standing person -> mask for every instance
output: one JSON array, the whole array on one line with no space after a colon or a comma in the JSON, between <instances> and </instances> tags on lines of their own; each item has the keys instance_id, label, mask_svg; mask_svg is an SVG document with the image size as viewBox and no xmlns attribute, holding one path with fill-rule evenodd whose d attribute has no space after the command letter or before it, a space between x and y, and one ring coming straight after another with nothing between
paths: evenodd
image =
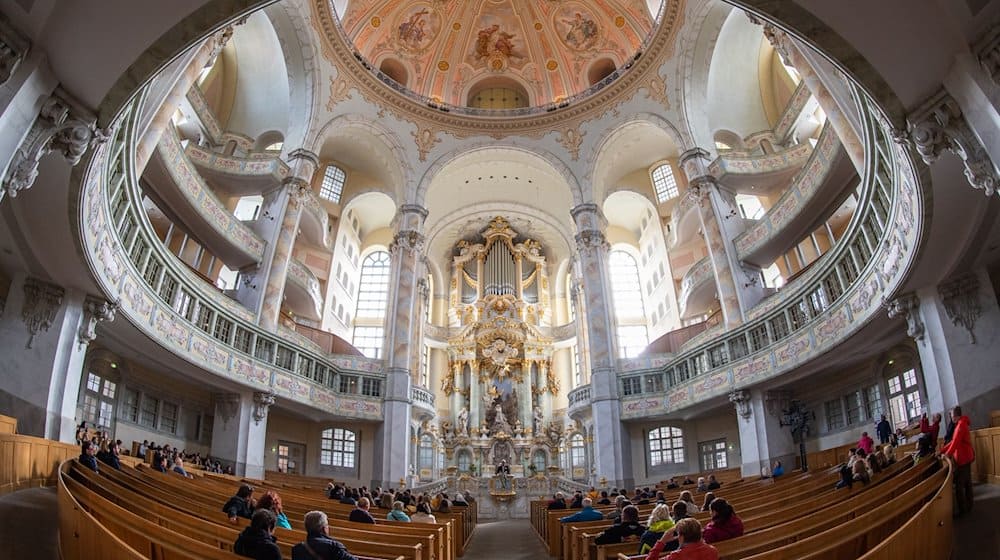
<instances>
[{"instance_id":1,"label":"standing person","mask_svg":"<svg viewBox=\"0 0 1000 560\"><path fill-rule=\"evenodd\" d=\"M940 430L940 424L942 417L940 413L935 413L932 418L932 421L928 421L927 414L924 413L920 422L920 428L921 434L928 434L932 448L936 448L938 435Z\"/></svg>"},{"instance_id":2,"label":"standing person","mask_svg":"<svg viewBox=\"0 0 1000 560\"><path fill-rule=\"evenodd\" d=\"M892 429L891 425L887 419L886 415L883 414L880 421L876 424L876 432L881 444L884 445L889 443L892 433Z\"/></svg>"},{"instance_id":3,"label":"standing person","mask_svg":"<svg viewBox=\"0 0 1000 560\"><path fill-rule=\"evenodd\" d=\"M864 450L865 455L872 454L874 447L874 440L869 436L868 432L863 432L861 438L859 439L857 447Z\"/></svg>"},{"instance_id":4,"label":"standing person","mask_svg":"<svg viewBox=\"0 0 1000 560\"><path fill-rule=\"evenodd\" d=\"M954 433L950 442L942 448L942 454L949 458L955 465L954 482L958 508L957 516L961 516L971 511L973 504L973 495L971 473L972 463L975 459L975 454L971 442L971 436L969 428L970 419L962 413L961 406L955 406L951 412L951 418L955 425Z\"/></svg>"}]
</instances>

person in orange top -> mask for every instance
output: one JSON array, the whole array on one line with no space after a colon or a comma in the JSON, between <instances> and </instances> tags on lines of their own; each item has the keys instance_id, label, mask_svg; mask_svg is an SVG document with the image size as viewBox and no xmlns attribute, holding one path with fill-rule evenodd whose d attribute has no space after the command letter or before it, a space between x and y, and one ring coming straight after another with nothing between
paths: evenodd
<instances>
[{"instance_id":1,"label":"person in orange top","mask_svg":"<svg viewBox=\"0 0 1000 560\"><path fill-rule=\"evenodd\" d=\"M955 465L954 483L958 506L958 517L971 511L973 503L973 495L971 473L971 466L975 458L974 449L971 443L971 436L969 427L970 421L968 417L962 414L961 406L955 406L951 412L951 418L955 425L954 433L951 440L941 450L941 454L949 458Z\"/></svg>"},{"instance_id":2,"label":"person in orange top","mask_svg":"<svg viewBox=\"0 0 1000 560\"><path fill-rule=\"evenodd\" d=\"M719 555L717 549L711 545L706 543L702 539L702 528L700 522L693 518L686 518L679 521L674 528L677 534L677 538L680 544L679 548L666 556L666 560L719 560ZM645 560L658 560L666 542L660 539L648 555Z\"/></svg>"}]
</instances>

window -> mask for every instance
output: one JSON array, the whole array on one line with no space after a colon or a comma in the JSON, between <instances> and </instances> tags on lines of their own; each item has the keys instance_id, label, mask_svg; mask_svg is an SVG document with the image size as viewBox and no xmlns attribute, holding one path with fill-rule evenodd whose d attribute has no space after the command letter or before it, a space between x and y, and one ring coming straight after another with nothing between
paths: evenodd
<instances>
[{"instance_id":1,"label":"window","mask_svg":"<svg viewBox=\"0 0 1000 560\"><path fill-rule=\"evenodd\" d=\"M924 407L920 392L920 388L915 370L911 368L888 379L889 397L889 407L894 427L904 427L920 417L924 412Z\"/></svg>"},{"instance_id":2,"label":"window","mask_svg":"<svg viewBox=\"0 0 1000 560\"><path fill-rule=\"evenodd\" d=\"M117 383L90 372L87 376L87 380L83 392L83 419L103 428L110 428L114 417L114 409Z\"/></svg>"},{"instance_id":3,"label":"window","mask_svg":"<svg viewBox=\"0 0 1000 560\"><path fill-rule=\"evenodd\" d=\"M683 433L680 428L664 426L650 431L648 436L649 448L649 458L651 466L656 466L664 464L673 464L684 463Z\"/></svg>"},{"instance_id":4,"label":"window","mask_svg":"<svg viewBox=\"0 0 1000 560\"><path fill-rule=\"evenodd\" d=\"M546 458L545 451L539 449L534 452L532 459L532 462L534 466L537 473L544 473L546 468Z\"/></svg>"},{"instance_id":5,"label":"window","mask_svg":"<svg viewBox=\"0 0 1000 560\"><path fill-rule=\"evenodd\" d=\"M288 472L289 454L289 447L286 445L278 445L278 460L277 462L278 472Z\"/></svg>"},{"instance_id":6,"label":"window","mask_svg":"<svg viewBox=\"0 0 1000 560\"><path fill-rule=\"evenodd\" d=\"M458 464L458 468L459 472L467 473L470 472L471 462L471 456L468 451L462 450L457 453Z\"/></svg>"},{"instance_id":7,"label":"window","mask_svg":"<svg viewBox=\"0 0 1000 560\"><path fill-rule=\"evenodd\" d=\"M651 174L653 184L658 204L678 196L678 191L672 167L668 164L664 163L655 168Z\"/></svg>"},{"instance_id":8,"label":"window","mask_svg":"<svg viewBox=\"0 0 1000 560\"><path fill-rule=\"evenodd\" d=\"M144 394L142 402L140 414L140 424L150 428L156 428L158 416L159 400Z\"/></svg>"},{"instance_id":9,"label":"window","mask_svg":"<svg viewBox=\"0 0 1000 560\"><path fill-rule=\"evenodd\" d=\"M844 416L841 400L840 398L828 401L827 400L824 404L826 419L827 431L832 431L841 429L845 427Z\"/></svg>"},{"instance_id":10,"label":"window","mask_svg":"<svg viewBox=\"0 0 1000 560\"><path fill-rule=\"evenodd\" d=\"M586 466L586 454L583 436L580 434L575 434L570 441L570 448L571 466L574 468L581 468Z\"/></svg>"},{"instance_id":11,"label":"window","mask_svg":"<svg viewBox=\"0 0 1000 560\"><path fill-rule=\"evenodd\" d=\"M609 269L615 312L619 325L617 334L622 357L630 358L638 355L648 344L646 317L637 263L629 253L621 250L613 250L609 256Z\"/></svg>"},{"instance_id":12,"label":"window","mask_svg":"<svg viewBox=\"0 0 1000 560\"><path fill-rule=\"evenodd\" d=\"M355 318L356 324L354 332L354 346L363 352L368 357L377 358L381 356L383 332L382 323L385 317L388 300L390 263L389 252L377 251L365 257L362 266Z\"/></svg>"},{"instance_id":13,"label":"window","mask_svg":"<svg viewBox=\"0 0 1000 560\"><path fill-rule=\"evenodd\" d=\"M140 395L138 391L131 389L125 389L124 408L123 418L128 421L134 423L138 423L139 417Z\"/></svg>"},{"instance_id":14,"label":"window","mask_svg":"<svg viewBox=\"0 0 1000 560\"><path fill-rule=\"evenodd\" d=\"M381 397L381 380L372 378L366 378L368 377L362 379L362 395L366 396L377 397Z\"/></svg>"},{"instance_id":15,"label":"window","mask_svg":"<svg viewBox=\"0 0 1000 560\"><path fill-rule=\"evenodd\" d=\"M639 394L642 392L641 378L637 376L635 377L624 378L622 381L623 389L623 396L629 396Z\"/></svg>"},{"instance_id":16,"label":"window","mask_svg":"<svg viewBox=\"0 0 1000 560\"><path fill-rule=\"evenodd\" d=\"M356 436L354 432L340 428L328 428L321 433L321 451L320 464L328 466L351 468L355 467L356 441Z\"/></svg>"},{"instance_id":17,"label":"window","mask_svg":"<svg viewBox=\"0 0 1000 560\"><path fill-rule=\"evenodd\" d=\"M418 464L421 469L429 469L433 467L433 442L431 436L424 434L426 435L421 436L418 449Z\"/></svg>"},{"instance_id":18,"label":"window","mask_svg":"<svg viewBox=\"0 0 1000 560\"><path fill-rule=\"evenodd\" d=\"M357 376L341 375L339 379L339 389L340 393L353 394L357 392Z\"/></svg>"},{"instance_id":19,"label":"window","mask_svg":"<svg viewBox=\"0 0 1000 560\"><path fill-rule=\"evenodd\" d=\"M381 358L381 353L384 336L384 330L382 326L374 327L359 327L354 328L354 334L352 344L367 357L376 359Z\"/></svg>"},{"instance_id":20,"label":"window","mask_svg":"<svg viewBox=\"0 0 1000 560\"><path fill-rule=\"evenodd\" d=\"M178 405L172 403L164 402L161 407L160 422L160 430L173 434L176 433L178 409Z\"/></svg>"},{"instance_id":21,"label":"window","mask_svg":"<svg viewBox=\"0 0 1000 560\"><path fill-rule=\"evenodd\" d=\"M701 470L704 471L728 468L728 461L726 441L724 439L707 442L703 442L699 444L700 457L701 463Z\"/></svg>"},{"instance_id":22,"label":"window","mask_svg":"<svg viewBox=\"0 0 1000 560\"><path fill-rule=\"evenodd\" d=\"M342 169L334 165L328 165L325 169L320 191L321 197L334 203L339 203L341 198L346 179L346 174Z\"/></svg>"}]
</instances>

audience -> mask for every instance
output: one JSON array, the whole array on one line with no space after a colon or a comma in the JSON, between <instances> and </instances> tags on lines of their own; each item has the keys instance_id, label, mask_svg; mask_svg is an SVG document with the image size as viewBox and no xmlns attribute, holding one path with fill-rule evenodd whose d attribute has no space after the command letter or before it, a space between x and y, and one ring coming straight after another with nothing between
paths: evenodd
<instances>
[{"instance_id":1,"label":"audience","mask_svg":"<svg viewBox=\"0 0 1000 560\"><path fill-rule=\"evenodd\" d=\"M604 517L602 513L593 508L591 498L582 498L582 510L571 515L560 518L561 523L584 521L595 521L603 519Z\"/></svg>"},{"instance_id":2,"label":"audience","mask_svg":"<svg viewBox=\"0 0 1000 560\"><path fill-rule=\"evenodd\" d=\"M425 501L420 503L416 507L416 512L410 516L411 521L415 523L437 523L435 516L431 514L429 502Z\"/></svg>"},{"instance_id":3,"label":"audience","mask_svg":"<svg viewBox=\"0 0 1000 560\"><path fill-rule=\"evenodd\" d=\"M853 481L867 484L870 482L872 474L865 459L864 450L859 448L857 460L853 463L852 470L852 477Z\"/></svg>"},{"instance_id":4,"label":"audience","mask_svg":"<svg viewBox=\"0 0 1000 560\"><path fill-rule=\"evenodd\" d=\"M712 546L702 539L703 533L701 525L696 519L687 518L678 522L676 526L677 540L679 544L678 549L668 555L666 560L719 560L718 551ZM645 560L657 560L667 542L661 539L648 554Z\"/></svg>"},{"instance_id":5,"label":"audience","mask_svg":"<svg viewBox=\"0 0 1000 560\"><path fill-rule=\"evenodd\" d=\"M710 506L712 502L716 497L713 492L707 492L705 495L703 504L699 511L706 512L710 511Z\"/></svg>"},{"instance_id":6,"label":"audience","mask_svg":"<svg viewBox=\"0 0 1000 560\"><path fill-rule=\"evenodd\" d=\"M614 544L624 542L638 541L642 534L646 531L646 527L639 523L639 513L637 508L632 505L628 505L622 510L621 523L616 524L600 533L595 539L594 543L598 545L607 544Z\"/></svg>"},{"instance_id":7,"label":"audience","mask_svg":"<svg viewBox=\"0 0 1000 560\"><path fill-rule=\"evenodd\" d=\"M177 473L187 478L194 478L184 469L182 457L179 455L175 457L174 462L173 472Z\"/></svg>"},{"instance_id":8,"label":"audience","mask_svg":"<svg viewBox=\"0 0 1000 560\"><path fill-rule=\"evenodd\" d=\"M411 522L410 518L404 510L404 503L398 500L393 503L392 510L387 515L387 520L394 521Z\"/></svg>"},{"instance_id":9,"label":"audience","mask_svg":"<svg viewBox=\"0 0 1000 560\"><path fill-rule=\"evenodd\" d=\"M292 529L287 517L283 511L281 498L275 491L267 491L257 502L256 508L265 509L272 511L276 518L276 526L286 529Z\"/></svg>"},{"instance_id":10,"label":"audience","mask_svg":"<svg viewBox=\"0 0 1000 560\"><path fill-rule=\"evenodd\" d=\"M680 493L679 497L679 501L684 502L687 507L689 514L696 512L701 509L694 503L692 493L686 490Z\"/></svg>"},{"instance_id":11,"label":"audience","mask_svg":"<svg viewBox=\"0 0 1000 560\"><path fill-rule=\"evenodd\" d=\"M673 529L675 522L671 517L670 507L665 504L655 506L649 517L647 529L640 537L640 545L639 554L647 553L664 533ZM679 503L686 513L686 507L680 502Z\"/></svg>"},{"instance_id":12,"label":"audience","mask_svg":"<svg viewBox=\"0 0 1000 560\"><path fill-rule=\"evenodd\" d=\"M231 523L236 523L239 516L247 519L251 519L255 505L252 497L253 487L247 484L242 484L239 488L235 496L231 497L222 508L222 511L226 513Z\"/></svg>"},{"instance_id":13,"label":"audience","mask_svg":"<svg viewBox=\"0 0 1000 560\"><path fill-rule=\"evenodd\" d=\"M668 482L667 486L665 487L668 489L675 489L679 488L679 485L674 477L671 477Z\"/></svg>"},{"instance_id":14,"label":"audience","mask_svg":"<svg viewBox=\"0 0 1000 560\"><path fill-rule=\"evenodd\" d=\"M158 452L155 453L153 458L152 469L157 472L166 473L168 472L167 465L167 457L162 453Z\"/></svg>"},{"instance_id":15,"label":"audience","mask_svg":"<svg viewBox=\"0 0 1000 560\"><path fill-rule=\"evenodd\" d=\"M629 505L629 501L623 496L617 496L615 502L615 508L607 514L607 519L611 520L615 523L620 523L623 508L627 505Z\"/></svg>"},{"instance_id":16,"label":"audience","mask_svg":"<svg viewBox=\"0 0 1000 560\"><path fill-rule=\"evenodd\" d=\"M87 440L84 440L81 445L81 454L79 458L79 462L95 472L99 472L99 468L98 463L95 457L96 452L96 448L92 442Z\"/></svg>"},{"instance_id":17,"label":"audience","mask_svg":"<svg viewBox=\"0 0 1000 560\"><path fill-rule=\"evenodd\" d=\"M718 481L714 475L709 475L709 479L707 487L707 490L712 491L717 490L721 488L722 483Z\"/></svg>"},{"instance_id":18,"label":"audience","mask_svg":"<svg viewBox=\"0 0 1000 560\"><path fill-rule=\"evenodd\" d=\"M233 546L233 551L238 555L259 560L281 560L282 556L276 539L273 534L276 520L274 513L267 509L258 509L253 513L250 524L239 535Z\"/></svg>"},{"instance_id":19,"label":"audience","mask_svg":"<svg viewBox=\"0 0 1000 560\"><path fill-rule=\"evenodd\" d=\"M584 497L582 492L577 491L574 495L572 500L569 506L570 509L575 509L583 507L583 503Z\"/></svg>"},{"instance_id":20,"label":"audience","mask_svg":"<svg viewBox=\"0 0 1000 560\"><path fill-rule=\"evenodd\" d=\"M610 505L611 503L608 492L606 491L601 491L600 494L600 499L597 503L600 505Z\"/></svg>"},{"instance_id":21,"label":"audience","mask_svg":"<svg viewBox=\"0 0 1000 560\"><path fill-rule=\"evenodd\" d=\"M775 461L771 474L773 478L781 477L784 473L784 469L782 464L780 460Z\"/></svg>"},{"instance_id":22,"label":"audience","mask_svg":"<svg viewBox=\"0 0 1000 560\"><path fill-rule=\"evenodd\" d=\"M725 499L717 498L710 504L710 510L712 514L712 518L704 528L704 539L706 543L710 543L717 542L737 537L742 536L744 532L744 527L742 521L736 514L733 508Z\"/></svg>"},{"instance_id":23,"label":"audience","mask_svg":"<svg viewBox=\"0 0 1000 560\"><path fill-rule=\"evenodd\" d=\"M554 496L552 501L550 501L546 507L547 510L552 510L567 509L567 505L566 503L564 494L558 491Z\"/></svg>"},{"instance_id":24,"label":"audience","mask_svg":"<svg viewBox=\"0 0 1000 560\"><path fill-rule=\"evenodd\" d=\"M369 511L370 507L370 501L366 498L361 498L354 509L350 512L348 520L352 522L375 524L375 520Z\"/></svg>"},{"instance_id":25,"label":"audience","mask_svg":"<svg viewBox=\"0 0 1000 560\"><path fill-rule=\"evenodd\" d=\"M696 490L699 492L704 492L708 491L705 477L700 477L697 479Z\"/></svg>"},{"instance_id":26,"label":"audience","mask_svg":"<svg viewBox=\"0 0 1000 560\"><path fill-rule=\"evenodd\" d=\"M307 537L305 541L295 545L292 549L292 560L356 560L354 556L349 553L344 545L330 537L329 532L328 518L326 514L320 511L311 511L305 515L304 521ZM362 500L367 502L367 498L363 498L358 504L360 508Z\"/></svg>"}]
</instances>

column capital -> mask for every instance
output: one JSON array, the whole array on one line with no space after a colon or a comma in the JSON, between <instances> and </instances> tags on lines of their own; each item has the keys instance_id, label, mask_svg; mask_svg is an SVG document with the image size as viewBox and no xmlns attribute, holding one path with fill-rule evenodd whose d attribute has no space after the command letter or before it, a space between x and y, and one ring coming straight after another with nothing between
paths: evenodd
<instances>
[{"instance_id":1,"label":"column capital","mask_svg":"<svg viewBox=\"0 0 1000 560\"><path fill-rule=\"evenodd\" d=\"M81 347L87 345L96 338L96 327L99 322L112 322L119 307L119 301L109 301L102 298L88 295L85 299L83 308L84 312L83 320L78 333L78 341Z\"/></svg>"},{"instance_id":2,"label":"column capital","mask_svg":"<svg viewBox=\"0 0 1000 560\"><path fill-rule=\"evenodd\" d=\"M405 251L415 253L419 253L422 249L426 238L419 231L413 230L403 230L395 233L389 247L390 253L395 254L401 251Z\"/></svg>"},{"instance_id":3,"label":"column capital","mask_svg":"<svg viewBox=\"0 0 1000 560\"><path fill-rule=\"evenodd\" d=\"M23 287L25 297L22 306L22 318L28 328L29 338L25 348L31 348L35 337L40 332L47 332L53 323L63 301L65 291L62 287L30 277L25 279Z\"/></svg>"},{"instance_id":4,"label":"column capital","mask_svg":"<svg viewBox=\"0 0 1000 560\"><path fill-rule=\"evenodd\" d=\"M606 252L610 246L603 232L596 230L583 230L575 236L578 251L582 254L589 254L593 252Z\"/></svg>"},{"instance_id":5,"label":"column capital","mask_svg":"<svg viewBox=\"0 0 1000 560\"><path fill-rule=\"evenodd\" d=\"M924 339L925 327L919 314L919 298L913 291L899 295L896 299L888 300L883 303L889 318L904 317L907 323L907 335L915 340L920 341Z\"/></svg>"},{"instance_id":6,"label":"column capital","mask_svg":"<svg viewBox=\"0 0 1000 560\"><path fill-rule=\"evenodd\" d=\"M603 215L598 205L594 203L584 203L571 208L570 213L577 227L577 231L592 230L603 231L607 226L607 221Z\"/></svg>"},{"instance_id":7,"label":"column capital","mask_svg":"<svg viewBox=\"0 0 1000 560\"><path fill-rule=\"evenodd\" d=\"M698 147L694 147L682 153L678 161L679 165L684 172L689 184L689 191L696 188L700 187L702 183L710 180L714 184L714 177L710 176L709 165L711 161L711 154L705 149Z\"/></svg>"},{"instance_id":8,"label":"column capital","mask_svg":"<svg viewBox=\"0 0 1000 560\"><path fill-rule=\"evenodd\" d=\"M992 196L997 190L1000 179L987 151L968 123L958 103L943 87L907 116L909 135L913 145L926 164L930 164L937 160L943 150L947 150L958 156L963 162L967 179L972 187L983 191L988 196Z\"/></svg>"},{"instance_id":9,"label":"column capital","mask_svg":"<svg viewBox=\"0 0 1000 560\"><path fill-rule=\"evenodd\" d=\"M293 160L302 159L311 163L317 167L320 165L319 156L312 151L304 148L299 148L289 152L288 157L289 160Z\"/></svg>"},{"instance_id":10,"label":"column capital","mask_svg":"<svg viewBox=\"0 0 1000 560\"><path fill-rule=\"evenodd\" d=\"M745 419L749 419L752 413L750 404L751 398L750 391L746 390L734 390L729 393L729 401L734 405L739 416Z\"/></svg>"},{"instance_id":11,"label":"column capital","mask_svg":"<svg viewBox=\"0 0 1000 560\"><path fill-rule=\"evenodd\" d=\"M252 414L255 424L258 424L267 417L269 408L276 403L276 398L274 394L270 392L261 392L254 392L253 399L253 409Z\"/></svg>"},{"instance_id":12,"label":"column capital","mask_svg":"<svg viewBox=\"0 0 1000 560\"><path fill-rule=\"evenodd\" d=\"M979 279L975 274L971 273L956 278L938 286L938 292L947 316L955 326L962 326L968 331L971 345L977 343L974 331L975 323L983 312L979 298Z\"/></svg>"}]
</instances>

